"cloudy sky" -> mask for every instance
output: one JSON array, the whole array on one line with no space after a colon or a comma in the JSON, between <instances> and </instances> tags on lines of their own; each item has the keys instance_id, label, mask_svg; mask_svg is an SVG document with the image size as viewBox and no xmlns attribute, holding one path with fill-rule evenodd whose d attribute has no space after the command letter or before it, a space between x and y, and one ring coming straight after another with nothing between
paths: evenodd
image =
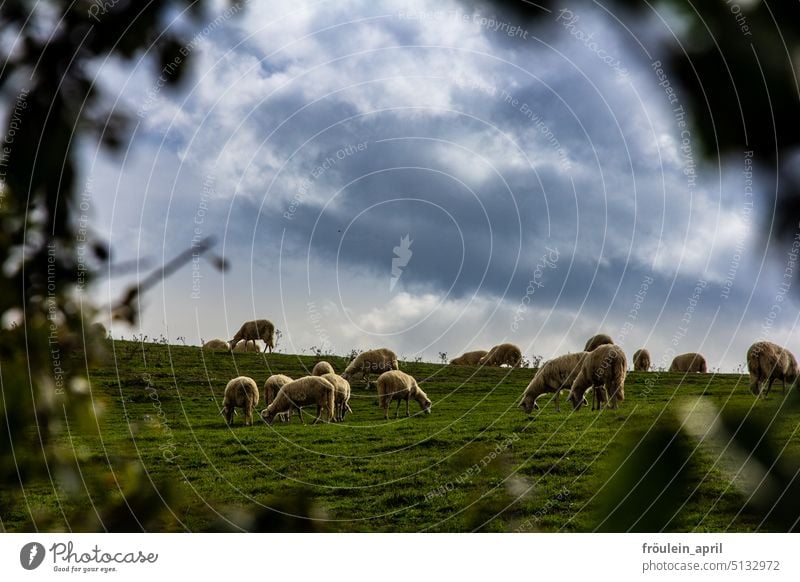
<instances>
[{"instance_id":1,"label":"cloudy sky","mask_svg":"<svg viewBox=\"0 0 800 582\"><path fill-rule=\"evenodd\" d=\"M674 354L701 350L713 368L732 370L744 361L745 348L758 337L788 344L799 312L781 290L786 262L769 258L757 231L773 210L759 184L759 167L747 155L711 161L701 159L701 146L680 108L688 102L668 73L657 66L660 51L681 31L681 20L664 12L628 31L612 15L586 7L545 14L539 24L515 23L455 1L293 2L250 3L240 14L227 14L221 2L204 27L189 29L192 75L178 91L160 88L152 60L98 63L98 80L137 123L129 149L117 156L84 145L85 188L94 194L91 211L96 230L109 238L118 259L157 264L190 246L194 237L216 235L217 249L233 266L222 275L203 260L185 267L147 295L140 330L114 325L114 335L185 336L187 343L230 337L243 320L266 317L282 331L280 351L303 354L315 346L343 355L353 348L391 347L404 357L432 360L509 341L545 358L581 348L589 334L607 332L629 353L646 345L656 365L667 365ZM128 276L101 283L93 292L105 303L117 297Z\"/></svg>"}]
</instances>

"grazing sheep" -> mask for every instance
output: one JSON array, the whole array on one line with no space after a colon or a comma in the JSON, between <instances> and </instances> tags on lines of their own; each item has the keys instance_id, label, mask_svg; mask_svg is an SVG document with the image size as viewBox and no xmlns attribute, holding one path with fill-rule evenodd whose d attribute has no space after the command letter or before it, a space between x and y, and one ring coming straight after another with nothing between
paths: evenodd
<instances>
[{"instance_id":1,"label":"grazing sheep","mask_svg":"<svg viewBox=\"0 0 800 582\"><path fill-rule=\"evenodd\" d=\"M311 375L316 376L322 376L326 374L334 374L335 372L331 364L326 361L321 361L316 363L312 371Z\"/></svg>"},{"instance_id":2,"label":"grazing sheep","mask_svg":"<svg viewBox=\"0 0 800 582\"><path fill-rule=\"evenodd\" d=\"M328 373L320 376L328 381L334 386L335 390L334 421L339 422L343 421L347 412L353 412L349 406L349 402L351 395L351 390L349 382L340 376L334 373Z\"/></svg>"},{"instance_id":3,"label":"grazing sheep","mask_svg":"<svg viewBox=\"0 0 800 582\"><path fill-rule=\"evenodd\" d=\"M513 344L508 343L504 343L495 346L484 356L479 360L479 364L486 366L499 366L506 364L512 367L521 367L522 353L519 347Z\"/></svg>"},{"instance_id":4,"label":"grazing sheep","mask_svg":"<svg viewBox=\"0 0 800 582\"><path fill-rule=\"evenodd\" d=\"M399 414L399 408L401 400L405 400L406 406L406 416L410 416L409 409L409 399L414 398L419 404L423 412L430 415L431 409L431 401L427 396L419 387L415 379L410 375L398 370L384 372L379 376L377 383L379 402L384 411L384 419L388 421L388 409L391 401L396 399L397 403L395 419Z\"/></svg>"},{"instance_id":5,"label":"grazing sheep","mask_svg":"<svg viewBox=\"0 0 800 582\"><path fill-rule=\"evenodd\" d=\"M264 385L264 403L268 406L272 403L280 390L285 384L292 382L292 378L288 376L280 374L276 374L267 378ZM288 422L290 421L291 411L290 411L276 415L283 421Z\"/></svg>"},{"instance_id":6,"label":"grazing sheep","mask_svg":"<svg viewBox=\"0 0 800 582\"><path fill-rule=\"evenodd\" d=\"M380 348L378 349L365 351L357 355L346 368L341 377L349 381L360 375L365 381L367 386L369 386L369 377L370 373L375 373L379 374L391 370L399 370L399 366L396 354L391 350L387 348Z\"/></svg>"},{"instance_id":7,"label":"grazing sheep","mask_svg":"<svg viewBox=\"0 0 800 582\"><path fill-rule=\"evenodd\" d=\"M651 364L651 360L649 352L647 349L641 348L643 349L636 350L633 355L633 359L634 371L640 372L645 372L649 371Z\"/></svg>"},{"instance_id":8,"label":"grazing sheep","mask_svg":"<svg viewBox=\"0 0 800 582\"><path fill-rule=\"evenodd\" d=\"M244 421L245 425L252 425L252 414L259 401L259 391L256 383L253 379L246 376L239 376L229 381L224 391L223 408L221 412L225 417L226 422L230 427L236 407L242 408L244 413Z\"/></svg>"},{"instance_id":9,"label":"grazing sheep","mask_svg":"<svg viewBox=\"0 0 800 582\"><path fill-rule=\"evenodd\" d=\"M449 363L452 365L478 365L480 359L487 355L489 353L485 350L477 350L473 351L467 352L456 358L452 359Z\"/></svg>"},{"instance_id":10,"label":"grazing sheep","mask_svg":"<svg viewBox=\"0 0 800 582\"><path fill-rule=\"evenodd\" d=\"M266 344L264 350L272 352L274 345L274 333L275 329L273 323L265 319L248 321L243 324L233 338L228 343L231 350L237 345L239 341L244 340L246 344L252 341L254 346L257 340L263 340Z\"/></svg>"},{"instance_id":11,"label":"grazing sheep","mask_svg":"<svg viewBox=\"0 0 800 582\"><path fill-rule=\"evenodd\" d=\"M747 351L747 363L750 376L750 391L758 397L765 397L769 392L774 381L779 379L782 383L784 394L786 389L786 380L790 382L790 389L794 386L798 378L798 364L794 355L787 349L768 341L761 341L753 344ZM762 392L763 382L768 382L766 390Z\"/></svg>"},{"instance_id":12,"label":"grazing sheep","mask_svg":"<svg viewBox=\"0 0 800 582\"><path fill-rule=\"evenodd\" d=\"M213 339L203 344L202 349L209 350L229 350L229 344L223 340L219 339Z\"/></svg>"},{"instance_id":13,"label":"grazing sheep","mask_svg":"<svg viewBox=\"0 0 800 582\"><path fill-rule=\"evenodd\" d=\"M668 372L701 373L707 373L707 364L705 359L700 353L687 353L676 356L673 360Z\"/></svg>"},{"instance_id":14,"label":"grazing sheep","mask_svg":"<svg viewBox=\"0 0 800 582\"><path fill-rule=\"evenodd\" d=\"M584 351L589 352L593 351L600 346L614 343L611 337L605 334L599 334L589 338L585 344Z\"/></svg>"},{"instance_id":15,"label":"grazing sheep","mask_svg":"<svg viewBox=\"0 0 800 582\"><path fill-rule=\"evenodd\" d=\"M619 402L624 400L624 384L627 368L625 355L621 348L612 344L605 344L595 349L584 358L580 371L573 382L569 397L575 410L582 404L585 391L592 386L596 395L595 399L597 407L593 404L593 410L600 409L605 401L606 397L610 398L611 408L617 408Z\"/></svg>"},{"instance_id":16,"label":"grazing sheep","mask_svg":"<svg viewBox=\"0 0 800 582\"><path fill-rule=\"evenodd\" d=\"M325 420L329 421L333 419L335 404L335 388L328 380L317 376L307 376L283 385L275 398L269 406L261 412L261 416L270 426L277 414L295 409L300 413L301 422L305 424L301 411L301 407L317 405L317 416L314 422L315 425L321 418L323 409L326 413Z\"/></svg>"},{"instance_id":17,"label":"grazing sheep","mask_svg":"<svg viewBox=\"0 0 800 582\"><path fill-rule=\"evenodd\" d=\"M525 390L519 406L529 415L534 408L538 408L535 400L544 393L555 393L556 410L560 412L560 392L564 389L570 389L581 368L584 358L588 352L578 352L557 357L547 361L541 366Z\"/></svg>"},{"instance_id":18,"label":"grazing sheep","mask_svg":"<svg viewBox=\"0 0 800 582\"><path fill-rule=\"evenodd\" d=\"M260 350L255 343L250 344L246 341L239 341L232 350L235 352L260 352ZM226 343L226 347L230 347Z\"/></svg>"}]
</instances>

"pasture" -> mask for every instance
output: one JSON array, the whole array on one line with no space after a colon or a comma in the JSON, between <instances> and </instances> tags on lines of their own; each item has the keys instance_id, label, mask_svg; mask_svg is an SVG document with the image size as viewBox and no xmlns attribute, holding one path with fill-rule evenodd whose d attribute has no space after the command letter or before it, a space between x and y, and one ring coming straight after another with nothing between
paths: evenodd
<instances>
[{"instance_id":1,"label":"pasture","mask_svg":"<svg viewBox=\"0 0 800 582\"><path fill-rule=\"evenodd\" d=\"M219 413L224 385L235 375L249 375L261 386L270 373L304 376L320 358L330 361L340 374L346 359L278 354L207 352L194 347L114 341L105 365L90 371L91 395L99 412L97 422L72 426L70 445L79 464L90 460L105 467L105 477L83 483L59 483L49 488L37 486L25 490L25 502L2 517L5 531L25 530L31 515L46 510L56 514L92 511L92 497L118 488L117 459L139 458L147 483L168 484L168 519L143 527L165 531L270 530L353 532L584 531L616 528L600 516L609 499L620 497L620 467L633 450L624 470L640 471L662 504L668 504L665 531L748 531L772 529L764 514L748 504L747 488L732 461L679 427L687 403L695 408L694 426L712 423L714 410L722 410L731 418L750 418L772 424L767 439L780 450L782 460L796 463L800 449L796 433L800 412L775 386L768 400L757 402L747 389L747 377L733 374L628 373L625 401L618 410L572 411L563 393L560 413L544 395L530 418L516 407L533 369L459 367L401 361L401 369L415 376L433 402L432 415L422 415L416 402L411 401L411 417L394 420L394 403L387 423L375 402L375 390L353 381L352 412L344 423L311 425L314 410L306 411L304 427L294 415L291 423L264 424L257 415L252 427L244 427L241 413L228 428ZM651 472L648 466L631 467L641 455L640 437L667 431L691 456L691 468L662 466ZM123 505L136 515L136 492L126 491ZM647 488L635 492L634 501L648 510ZM75 526L55 522L48 529L68 529ZM80 367L83 355L73 353L73 365ZM634 522L633 529L647 528L647 522Z\"/></svg>"}]
</instances>

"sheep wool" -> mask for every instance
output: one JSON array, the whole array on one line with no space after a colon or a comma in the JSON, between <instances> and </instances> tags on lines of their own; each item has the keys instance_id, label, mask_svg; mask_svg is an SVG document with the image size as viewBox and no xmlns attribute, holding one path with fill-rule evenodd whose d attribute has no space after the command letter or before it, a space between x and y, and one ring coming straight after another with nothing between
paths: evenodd
<instances>
[{"instance_id":1,"label":"sheep wool","mask_svg":"<svg viewBox=\"0 0 800 582\"><path fill-rule=\"evenodd\" d=\"M331 374L335 373L335 371L330 363L326 361L321 361L316 363L312 370L311 375L316 376L322 376L326 374Z\"/></svg>"},{"instance_id":2,"label":"sheep wool","mask_svg":"<svg viewBox=\"0 0 800 582\"><path fill-rule=\"evenodd\" d=\"M750 390L757 397L765 397L769 392L774 381L781 380L784 393L788 380L791 389L795 384L798 378L798 364L794 355L787 349L768 341L760 341L751 345L747 352L747 362L750 379ZM767 382L766 390L763 389L763 383Z\"/></svg>"},{"instance_id":3,"label":"sheep wool","mask_svg":"<svg viewBox=\"0 0 800 582\"><path fill-rule=\"evenodd\" d=\"M274 334L275 328L271 321L264 319L257 319L259 320L248 321L243 324L233 338L228 343L230 349L233 349L240 341L244 340L246 344L252 341L254 346L257 340L263 340L265 343L265 353L268 348L271 353L274 348ZM253 351L259 351L258 349Z\"/></svg>"},{"instance_id":4,"label":"sheep wool","mask_svg":"<svg viewBox=\"0 0 800 582\"><path fill-rule=\"evenodd\" d=\"M651 360L649 352L647 349L641 348L643 349L636 350L633 355L633 361L634 371L641 372L646 372L650 370L651 364Z\"/></svg>"},{"instance_id":5,"label":"sheep wool","mask_svg":"<svg viewBox=\"0 0 800 582\"><path fill-rule=\"evenodd\" d=\"M259 391L256 383L252 378L245 376L239 376L229 381L224 392L222 413L228 425L232 424L233 416L236 408L242 408L244 415L244 421L245 425L252 425L252 414L259 401Z\"/></svg>"},{"instance_id":6,"label":"sheep wool","mask_svg":"<svg viewBox=\"0 0 800 582\"><path fill-rule=\"evenodd\" d=\"M391 370L399 370L399 365L396 354L391 350L386 347L362 352L355 357L346 368L341 377L349 381L360 375L369 386L369 377L371 373L379 374Z\"/></svg>"},{"instance_id":7,"label":"sheep wool","mask_svg":"<svg viewBox=\"0 0 800 582\"><path fill-rule=\"evenodd\" d=\"M519 347L513 344L508 343L504 343L495 346L484 356L479 361L479 365L490 366L501 366L505 364L512 367L520 367L522 360L522 353Z\"/></svg>"},{"instance_id":8,"label":"sheep wool","mask_svg":"<svg viewBox=\"0 0 800 582\"><path fill-rule=\"evenodd\" d=\"M203 344L202 349L207 350L227 350L229 346L224 340L218 339L212 339Z\"/></svg>"},{"instance_id":9,"label":"sheep wool","mask_svg":"<svg viewBox=\"0 0 800 582\"><path fill-rule=\"evenodd\" d=\"M349 402L351 395L351 388L349 382L340 376L334 373L328 373L320 376L328 381L334 386L335 392L334 415L334 421L339 422L343 421L347 412L353 412L349 406Z\"/></svg>"},{"instance_id":10,"label":"sheep wool","mask_svg":"<svg viewBox=\"0 0 800 582\"><path fill-rule=\"evenodd\" d=\"M473 351L467 352L456 358L452 359L449 363L452 365L476 365L481 361L479 360L489 353L485 350L477 350Z\"/></svg>"},{"instance_id":11,"label":"sheep wool","mask_svg":"<svg viewBox=\"0 0 800 582\"><path fill-rule=\"evenodd\" d=\"M707 373L707 364L705 359L700 353L685 353L675 357L670 365L669 372L698 373Z\"/></svg>"},{"instance_id":12,"label":"sheep wool","mask_svg":"<svg viewBox=\"0 0 800 582\"><path fill-rule=\"evenodd\" d=\"M627 364L624 352L617 346L613 344L604 344L587 354L583 361L580 371L573 382L569 397L575 410L581 406L585 392L591 387L595 390L595 394L602 394L597 400L597 407L593 406L593 410L601 408L606 396L610 399L610 408L617 408L619 402L624 401L624 385L627 369Z\"/></svg>"},{"instance_id":13,"label":"sheep wool","mask_svg":"<svg viewBox=\"0 0 800 582\"><path fill-rule=\"evenodd\" d=\"M384 419L388 421L388 409L391 401L397 400L395 419L399 414L400 402L404 400L406 404L406 417L410 416L409 409L409 399L412 398L416 400L425 414L431 414L431 401L419 387L415 379L410 375L398 370L383 372L377 381L379 403L384 412Z\"/></svg>"},{"instance_id":14,"label":"sheep wool","mask_svg":"<svg viewBox=\"0 0 800 582\"><path fill-rule=\"evenodd\" d=\"M597 335L590 337L585 344L584 351L589 352L593 351L600 346L614 343L611 337L605 334L597 334Z\"/></svg>"},{"instance_id":15,"label":"sheep wool","mask_svg":"<svg viewBox=\"0 0 800 582\"><path fill-rule=\"evenodd\" d=\"M270 426L278 414L295 410L300 414L301 422L305 424L301 411L301 407L317 405L317 414L314 425L322 419L322 413L326 412L324 420L329 421L333 419L335 403L335 388L328 380L317 376L306 376L283 385L274 399L267 408L261 412L261 416Z\"/></svg>"},{"instance_id":16,"label":"sheep wool","mask_svg":"<svg viewBox=\"0 0 800 582\"><path fill-rule=\"evenodd\" d=\"M563 355L546 361L536 373L525 390L519 406L529 415L534 408L538 408L536 401L538 397L545 393L551 393L555 394L556 411L560 411L560 392L565 389L569 390L581 369L583 361L588 352L579 352L571 354Z\"/></svg>"}]
</instances>

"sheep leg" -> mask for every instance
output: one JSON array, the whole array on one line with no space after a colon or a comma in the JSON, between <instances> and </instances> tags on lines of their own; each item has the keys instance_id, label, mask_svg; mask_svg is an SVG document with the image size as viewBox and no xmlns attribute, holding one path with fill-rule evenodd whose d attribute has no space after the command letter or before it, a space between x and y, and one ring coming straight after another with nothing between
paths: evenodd
<instances>
[{"instance_id":1,"label":"sheep leg","mask_svg":"<svg viewBox=\"0 0 800 582\"><path fill-rule=\"evenodd\" d=\"M406 417L410 417L409 404L410 399L408 398L405 399L406 409Z\"/></svg>"},{"instance_id":2,"label":"sheep leg","mask_svg":"<svg viewBox=\"0 0 800 582\"><path fill-rule=\"evenodd\" d=\"M317 424L320 420L322 411L322 407L319 405L317 405L317 415L315 419L312 424L313 425Z\"/></svg>"},{"instance_id":3,"label":"sheep leg","mask_svg":"<svg viewBox=\"0 0 800 582\"><path fill-rule=\"evenodd\" d=\"M305 425L305 424L302 412L302 408L298 406L296 406L296 409L300 418L302 424Z\"/></svg>"},{"instance_id":4,"label":"sheep leg","mask_svg":"<svg viewBox=\"0 0 800 582\"><path fill-rule=\"evenodd\" d=\"M764 396L768 395L769 392L774 381L774 378L772 377L771 376L768 382L767 387L765 391Z\"/></svg>"},{"instance_id":5,"label":"sheep leg","mask_svg":"<svg viewBox=\"0 0 800 582\"><path fill-rule=\"evenodd\" d=\"M397 399L396 402L396 411L395 418L396 420L399 416L399 407L401 402L400 399Z\"/></svg>"},{"instance_id":6,"label":"sheep leg","mask_svg":"<svg viewBox=\"0 0 800 582\"><path fill-rule=\"evenodd\" d=\"M389 403L387 402L383 403L381 403L381 405L384 411L384 420L388 420L389 419L388 415Z\"/></svg>"}]
</instances>

